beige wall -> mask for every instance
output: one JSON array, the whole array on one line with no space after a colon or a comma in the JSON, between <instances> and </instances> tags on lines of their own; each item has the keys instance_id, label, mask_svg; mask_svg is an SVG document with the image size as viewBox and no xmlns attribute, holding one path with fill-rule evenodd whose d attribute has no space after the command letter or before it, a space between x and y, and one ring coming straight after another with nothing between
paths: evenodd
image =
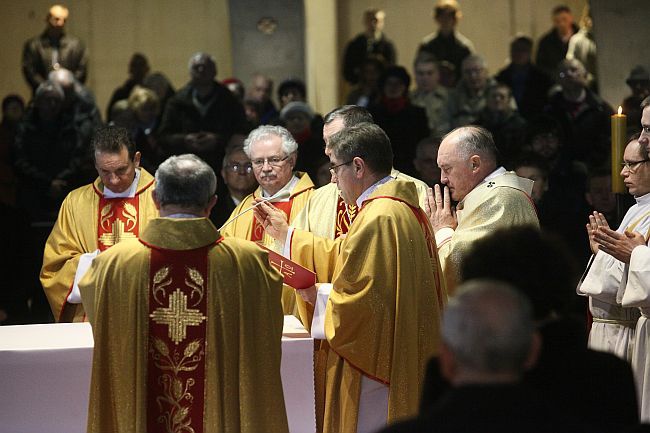
<instances>
[{"instance_id":1,"label":"beige wall","mask_svg":"<svg viewBox=\"0 0 650 433\"><path fill-rule=\"evenodd\" d=\"M139 51L148 56L152 69L164 72L178 89L189 79L187 66L190 55L197 51L205 51L214 55L217 61L220 77L230 76L232 68L227 0L187 0L183 1L163 0L70 0L65 2L71 12L67 26L68 32L84 40L90 53L88 85L95 92L100 110L104 114L106 105L113 90L126 79L128 60L133 52ZM3 37L0 41L0 96L16 91L29 99L30 91L23 78L20 69L22 45L26 39L43 31L45 15L52 2L39 0L3 1L3 12L0 16L0 26L3 30Z\"/></svg>"}]
</instances>

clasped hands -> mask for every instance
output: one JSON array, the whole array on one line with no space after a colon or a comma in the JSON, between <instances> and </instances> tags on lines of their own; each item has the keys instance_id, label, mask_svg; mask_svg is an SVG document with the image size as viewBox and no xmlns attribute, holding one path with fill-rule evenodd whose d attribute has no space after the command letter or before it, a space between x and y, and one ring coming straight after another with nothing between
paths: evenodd
<instances>
[{"instance_id":1,"label":"clasped hands","mask_svg":"<svg viewBox=\"0 0 650 433\"><path fill-rule=\"evenodd\" d=\"M599 250L610 255L620 261L626 263L630 262L632 250L637 246L641 245L645 245L646 241L642 233L625 231L624 233L620 233L611 229L603 214L595 211L589 217L589 222L586 226L592 253L596 254Z\"/></svg>"},{"instance_id":2,"label":"clasped hands","mask_svg":"<svg viewBox=\"0 0 650 433\"><path fill-rule=\"evenodd\" d=\"M443 228L448 227L455 230L458 224L455 208L451 206L451 199L449 189L446 185L442 191L440 185L435 184L433 188L428 188L425 204L425 212L429 220L434 231L434 233Z\"/></svg>"}]
</instances>

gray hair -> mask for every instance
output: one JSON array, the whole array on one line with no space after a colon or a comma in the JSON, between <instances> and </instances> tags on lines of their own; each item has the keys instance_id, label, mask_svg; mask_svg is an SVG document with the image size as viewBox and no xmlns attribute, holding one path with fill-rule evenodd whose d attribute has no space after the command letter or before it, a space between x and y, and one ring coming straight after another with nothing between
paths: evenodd
<instances>
[{"instance_id":1,"label":"gray hair","mask_svg":"<svg viewBox=\"0 0 650 433\"><path fill-rule=\"evenodd\" d=\"M351 161L356 157L360 157L374 173L386 176L390 174L393 162L393 153L390 141L385 132L376 124L367 122L358 124L342 130L332 136L330 140L329 148L337 158L341 159L345 162Z\"/></svg>"},{"instance_id":2,"label":"gray hair","mask_svg":"<svg viewBox=\"0 0 650 433\"><path fill-rule=\"evenodd\" d=\"M155 174L156 183L155 188L156 197L161 205L176 205L190 209L202 209L206 207L216 192L217 182L216 176L212 168L200 158L193 154L184 154L170 157L159 166Z\"/></svg>"},{"instance_id":3,"label":"gray hair","mask_svg":"<svg viewBox=\"0 0 650 433\"><path fill-rule=\"evenodd\" d=\"M281 140L282 146L282 150L286 155L290 155L298 150L298 144L289 132L288 130L281 126L263 125L250 132L250 133L244 142L243 149L247 156L251 159L251 146L256 142L271 136L278 136Z\"/></svg>"},{"instance_id":4,"label":"gray hair","mask_svg":"<svg viewBox=\"0 0 650 433\"><path fill-rule=\"evenodd\" d=\"M476 154L480 156L483 161L496 164L498 152L492 134L486 129L482 127L473 125L469 126L458 127L447 134L444 138L455 136L456 144L455 146L460 157L464 158L468 158Z\"/></svg>"},{"instance_id":5,"label":"gray hair","mask_svg":"<svg viewBox=\"0 0 650 433\"><path fill-rule=\"evenodd\" d=\"M63 88L59 84L55 82L50 80L46 80L41 83L36 89L34 99L39 100L47 94L52 93L56 95L59 100L63 101L65 97Z\"/></svg>"},{"instance_id":6,"label":"gray hair","mask_svg":"<svg viewBox=\"0 0 650 433\"><path fill-rule=\"evenodd\" d=\"M337 108L326 114L324 118L324 124L328 124L332 122L337 118L341 118L345 127L353 126L362 123L374 123L374 119L368 110L363 107L355 105L344 105Z\"/></svg>"},{"instance_id":7,"label":"gray hair","mask_svg":"<svg viewBox=\"0 0 650 433\"><path fill-rule=\"evenodd\" d=\"M237 152L244 152L243 145L239 144L234 144L236 145L231 145L226 147L224 157L222 163L222 168L224 168L230 163L230 159L233 154Z\"/></svg>"},{"instance_id":8,"label":"gray hair","mask_svg":"<svg viewBox=\"0 0 650 433\"><path fill-rule=\"evenodd\" d=\"M473 62L480 64L480 65L483 69L487 68L487 63L483 57L477 54L471 54L464 58L461 65L461 69L465 67L468 63Z\"/></svg>"},{"instance_id":9,"label":"gray hair","mask_svg":"<svg viewBox=\"0 0 650 433\"><path fill-rule=\"evenodd\" d=\"M532 313L532 308L527 298L511 286L503 282L493 280L477 279L462 284L457 290L457 295L451 298L443 314L442 327L442 340L454 355L459 365L464 369L479 373L521 373L528 358L532 343L533 334L535 330Z\"/></svg>"}]
</instances>

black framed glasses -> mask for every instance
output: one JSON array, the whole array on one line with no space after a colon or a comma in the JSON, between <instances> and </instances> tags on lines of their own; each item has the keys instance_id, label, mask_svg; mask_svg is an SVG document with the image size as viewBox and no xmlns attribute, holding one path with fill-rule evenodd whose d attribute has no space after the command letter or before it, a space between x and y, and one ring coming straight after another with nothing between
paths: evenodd
<instances>
[{"instance_id":1,"label":"black framed glasses","mask_svg":"<svg viewBox=\"0 0 650 433\"><path fill-rule=\"evenodd\" d=\"M645 163L650 161L650 159L642 159L644 160L634 161L625 161L621 163L622 169L626 169L631 172L634 172L635 170L640 164Z\"/></svg>"},{"instance_id":2,"label":"black framed glasses","mask_svg":"<svg viewBox=\"0 0 650 433\"><path fill-rule=\"evenodd\" d=\"M335 165L330 167L329 170L332 176L336 176L337 174L337 168L347 165L353 162L353 158L352 160L339 164Z\"/></svg>"}]
</instances>

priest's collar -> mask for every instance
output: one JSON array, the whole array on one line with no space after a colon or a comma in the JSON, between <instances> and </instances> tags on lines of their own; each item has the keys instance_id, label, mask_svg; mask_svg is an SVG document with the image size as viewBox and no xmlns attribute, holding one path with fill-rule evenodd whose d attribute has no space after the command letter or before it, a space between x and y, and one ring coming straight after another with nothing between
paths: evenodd
<instances>
[{"instance_id":1,"label":"priest's collar","mask_svg":"<svg viewBox=\"0 0 650 433\"><path fill-rule=\"evenodd\" d=\"M270 194L262 188L262 197L266 198L271 197L274 195L278 195L285 191L287 191L290 193L294 190L300 179L294 174L287 184L282 188L275 194ZM291 200L291 193L288 198L283 200L279 200L279 202L285 202Z\"/></svg>"},{"instance_id":2,"label":"priest's collar","mask_svg":"<svg viewBox=\"0 0 650 433\"><path fill-rule=\"evenodd\" d=\"M194 214L184 213L174 213L176 214L172 214L165 216L166 218L177 219L197 218L201 218L202 217Z\"/></svg>"},{"instance_id":3,"label":"priest's collar","mask_svg":"<svg viewBox=\"0 0 650 433\"><path fill-rule=\"evenodd\" d=\"M137 189L141 173L139 168L135 170L135 175L134 180L129 188L122 192L118 193L111 191L105 184L104 186L103 193L104 197L109 199L112 198L131 198L135 196Z\"/></svg>"},{"instance_id":4,"label":"priest's collar","mask_svg":"<svg viewBox=\"0 0 650 433\"><path fill-rule=\"evenodd\" d=\"M642 206L649 205L650 203L650 193L646 193L645 195L639 197L635 197L635 198L637 205Z\"/></svg>"},{"instance_id":5,"label":"priest's collar","mask_svg":"<svg viewBox=\"0 0 650 433\"><path fill-rule=\"evenodd\" d=\"M506 169L505 168L501 166L495 170L483 179L482 183L489 181L501 175L506 173Z\"/></svg>"},{"instance_id":6,"label":"priest's collar","mask_svg":"<svg viewBox=\"0 0 650 433\"><path fill-rule=\"evenodd\" d=\"M360 209L364 201L368 199L373 192L380 186L395 179L390 175L383 178L375 183L369 187L357 198L356 202L356 206Z\"/></svg>"}]
</instances>

